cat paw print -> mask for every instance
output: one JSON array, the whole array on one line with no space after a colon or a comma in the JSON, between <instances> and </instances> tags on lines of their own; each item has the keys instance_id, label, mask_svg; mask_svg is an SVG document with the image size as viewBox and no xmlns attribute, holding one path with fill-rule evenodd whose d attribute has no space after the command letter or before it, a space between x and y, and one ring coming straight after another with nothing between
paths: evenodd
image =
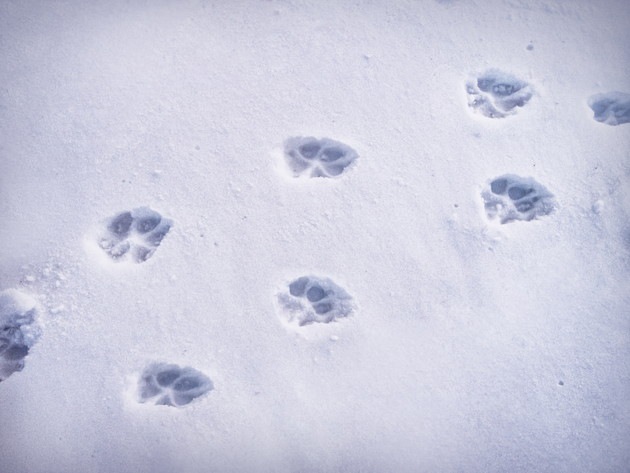
<instances>
[{"instance_id":1,"label":"cat paw print","mask_svg":"<svg viewBox=\"0 0 630 473\"><path fill-rule=\"evenodd\" d=\"M532 88L528 83L500 70L492 69L470 80L466 84L466 89L468 96L468 105L476 112L490 118L502 118L516 113L518 107L524 107L534 94Z\"/></svg>"},{"instance_id":2,"label":"cat paw print","mask_svg":"<svg viewBox=\"0 0 630 473\"><path fill-rule=\"evenodd\" d=\"M39 330L35 322L37 313L36 301L27 295L13 288L0 292L0 381L4 380L14 373L23 369L25 365L25 361L30 349L40 336Z\"/></svg>"},{"instance_id":3,"label":"cat paw print","mask_svg":"<svg viewBox=\"0 0 630 473\"><path fill-rule=\"evenodd\" d=\"M594 113L594 119L599 122L613 126L630 123L630 94L619 92L609 92L591 96L588 101L588 104Z\"/></svg>"},{"instance_id":4,"label":"cat paw print","mask_svg":"<svg viewBox=\"0 0 630 473\"><path fill-rule=\"evenodd\" d=\"M124 211L112 217L106 221L98 239L99 247L113 260L118 262L129 261L136 263L141 263L149 259L154 253L172 226L172 221L161 216L161 214L147 207L143 207L128 211Z\"/></svg>"},{"instance_id":5,"label":"cat paw print","mask_svg":"<svg viewBox=\"0 0 630 473\"><path fill-rule=\"evenodd\" d=\"M289 283L286 290L278 294L278 300L284 316L289 323L301 326L313 323L329 323L337 319L349 316L355 309L352 297L342 288L328 278L321 278L314 276L302 276Z\"/></svg>"},{"instance_id":6,"label":"cat paw print","mask_svg":"<svg viewBox=\"0 0 630 473\"><path fill-rule=\"evenodd\" d=\"M181 367L175 364L153 363L146 367L140 377L138 384L138 402L177 407L181 407L204 395L213 389L213 384L209 377L199 371L189 367Z\"/></svg>"},{"instance_id":7,"label":"cat paw print","mask_svg":"<svg viewBox=\"0 0 630 473\"><path fill-rule=\"evenodd\" d=\"M357 159L358 155L352 148L340 142L327 138L318 139L311 137L294 137L285 141L285 160L294 177L306 176L311 177L338 177Z\"/></svg>"},{"instance_id":8,"label":"cat paw print","mask_svg":"<svg viewBox=\"0 0 630 473\"><path fill-rule=\"evenodd\" d=\"M555 208L556 204L552 194L547 189L532 178L525 178L514 175L503 175L492 180L482 194L488 219L499 219L502 224L518 220L527 221L550 214Z\"/></svg>"}]
</instances>

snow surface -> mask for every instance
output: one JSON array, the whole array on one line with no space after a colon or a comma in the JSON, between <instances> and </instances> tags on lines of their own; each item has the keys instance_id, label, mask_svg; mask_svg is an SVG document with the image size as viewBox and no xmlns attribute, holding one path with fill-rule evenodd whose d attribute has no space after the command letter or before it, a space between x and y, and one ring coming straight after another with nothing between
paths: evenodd
<instances>
[{"instance_id":1,"label":"snow surface","mask_svg":"<svg viewBox=\"0 0 630 473\"><path fill-rule=\"evenodd\" d=\"M588 99L599 94L630 94L630 5L627 0L255 1L72 1L0 0L0 290L14 289L38 302L40 336L19 370L0 384L0 471L5 472L579 472L630 472L630 125L597 122ZM350 316L288 328L276 295L304 274L331 280L356 304ZM173 225L147 260L114 261L94 239L112 217L146 207L169 219ZM482 195L493 178L515 175L543 185L558 203L550 214L504 223L487 218ZM284 158L285 142L294 137L314 137L344 144L359 156L340 176L295 179ZM137 402L142 372L163 363L197 370L214 389L180 407ZM531 98L502 118L485 117L470 106L466 84L497 70L531 89ZM498 95L512 91L500 84Z\"/></svg>"}]
</instances>

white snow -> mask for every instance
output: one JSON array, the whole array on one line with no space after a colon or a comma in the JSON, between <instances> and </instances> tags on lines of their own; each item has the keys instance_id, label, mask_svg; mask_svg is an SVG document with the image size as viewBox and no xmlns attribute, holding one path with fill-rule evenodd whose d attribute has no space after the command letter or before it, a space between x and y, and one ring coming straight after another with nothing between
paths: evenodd
<instances>
[{"instance_id":1,"label":"white snow","mask_svg":"<svg viewBox=\"0 0 630 473\"><path fill-rule=\"evenodd\" d=\"M626 0L258 1L77 1L0 0L0 290L38 303L37 322L42 334L26 355L24 368L0 383L0 471L16 473L123 472L626 472L630 463L630 124L596 121L588 100L598 94L624 98L630 91L630 7ZM289 328L277 296L292 281L307 274L334 281L354 303L351 316ZM113 261L96 240L116 215L151 208L173 225L145 261ZM488 217L482 196L494 178L518 175L554 195L554 211L503 224ZM149 367L175 365L201 373L213 389L180 407L138 402L139 381ZM311 137L348 146L359 157L335 177L294 178L284 154L286 142L295 137ZM500 118L490 118L469 105L467 85L488 71L500 71L532 96ZM624 117L624 100L601 112Z\"/></svg>"}]
</instances>

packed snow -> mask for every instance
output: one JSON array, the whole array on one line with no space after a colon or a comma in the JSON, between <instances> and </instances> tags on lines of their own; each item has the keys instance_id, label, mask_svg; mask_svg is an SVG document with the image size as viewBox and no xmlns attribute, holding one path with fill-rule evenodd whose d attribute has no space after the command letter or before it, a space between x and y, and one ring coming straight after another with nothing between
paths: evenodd
<instances>
[{"instance_id":1,"label":"packed snow","mask_svg":"<svg viewBox=\"0 0 630 473\"><path fill-rule=\"evenodd\" d=\"M128 472L568 472L622 473L630 471L630 6L626 0L449 0L335 1L287 0L79 1L0 0L0 471L13 473Z\"/></svg>"}]
</instances>

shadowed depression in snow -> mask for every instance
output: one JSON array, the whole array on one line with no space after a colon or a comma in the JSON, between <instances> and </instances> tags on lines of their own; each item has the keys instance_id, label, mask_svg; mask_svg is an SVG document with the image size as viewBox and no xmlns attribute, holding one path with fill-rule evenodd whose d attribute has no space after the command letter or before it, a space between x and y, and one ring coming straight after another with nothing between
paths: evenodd
<instances>
[{"instance_id":1,"label":"shadowed depression in snow","mask_svg":"<svg viewBox=\"0 0 630 473\"><path fill-rule=\"evenodd\" d=\"M130 261L136 263L142 263L149 259L153 254L171 228L173 222L164 218L157 212L147 207L143 207L128 211L121 212L107 221L99 239L99 246L115 261Z\"/></svg>"},{"instance_id":2,"label":"shadowed depression in snow","mask_svg":"<svg viewBox=\"0 0 630 473\"><path fill-rule=\"evenodd\" d=\"M285 156L287 164L291 170L294 177L306 176L311 177L336 177L341 175L358 157L356 152L348 146L340 142L326 138L318 139L311 137L296 137L288 139L285 143Z\"/></svg>"},{"instance_id":3,"label":"shadowed depression in snow","mask_svg":"<svg viewBox=\"0 0 630 473\"><path fill-rule=\"evenodd\" d=\"M213 383L206 375L190 367L181 367L174 364L154 363L146 367L141 376L138 385L139 393L138 402L177 407L185 406L213 389Z\"/></svg>"},{"instance_id":4,"label":"shadowed depression in snow","mask_svg":"<svg viewBox=\"0 0 630 473\"><path fill-rule=\"evenodd\" d=\"M469 106L474 111L490 118L502 118L516 113L518 108L525 106L531 98L533 94L531 87L528 83L500 70L492 69L468 81L466 85L466 89L468 96Z\"/></svg>"},{"instance_id":5,"label":"shadowed depression in snow","mask_svg":"<svg viewBox=\"0 0 630 473\"><path fill-rule=\"evenodd\" d=\"M535 218L547 215L553 211L556 205L551 193L532 178L524 178L514 175L505 175L495 178L490 182L489 189L485 189L482 194L487 214L490 219L498 219L503 224L518 220L529 221Z\"/></svg>"},{"instance_id":6,"label":"shadowed depression in snow","mask_svg":"<svg viewBox=\"0 0 630 473\"><path fill-rule=\"evenodd\" d=\"M629 473L630 449L630 0L187 0L116 0L98 1L0 0L0 473Z\"/></svg>"},{"instance_id":7,"label":"shadowed depression in snow","mask_svg":"<svg viewBox=\"0 0 630 473\"><path fill-rule=\"evenodd\" d=\"M278 298L283 316L290 322L302 326L314 323L329 323L348 316L353 312L354 308L351 296L342 288L329 279L315 276L302 276L288 284L288 291L279 293Z\"/></svg>"},{"instance_id":8,"label":"shadowed depression in snow","mask_svg":"<svg viewBox=\"0 0 630 473\"><path fill-rule=\"evenodd\" d=\"M17 371L21 371L25 365L25 361L30 349L39 336L39 330L35 324L36 312L36 303L31 297L14 289L8 289L0 293L0 381L4 380Z\"/></svg>"}]
</instances>

